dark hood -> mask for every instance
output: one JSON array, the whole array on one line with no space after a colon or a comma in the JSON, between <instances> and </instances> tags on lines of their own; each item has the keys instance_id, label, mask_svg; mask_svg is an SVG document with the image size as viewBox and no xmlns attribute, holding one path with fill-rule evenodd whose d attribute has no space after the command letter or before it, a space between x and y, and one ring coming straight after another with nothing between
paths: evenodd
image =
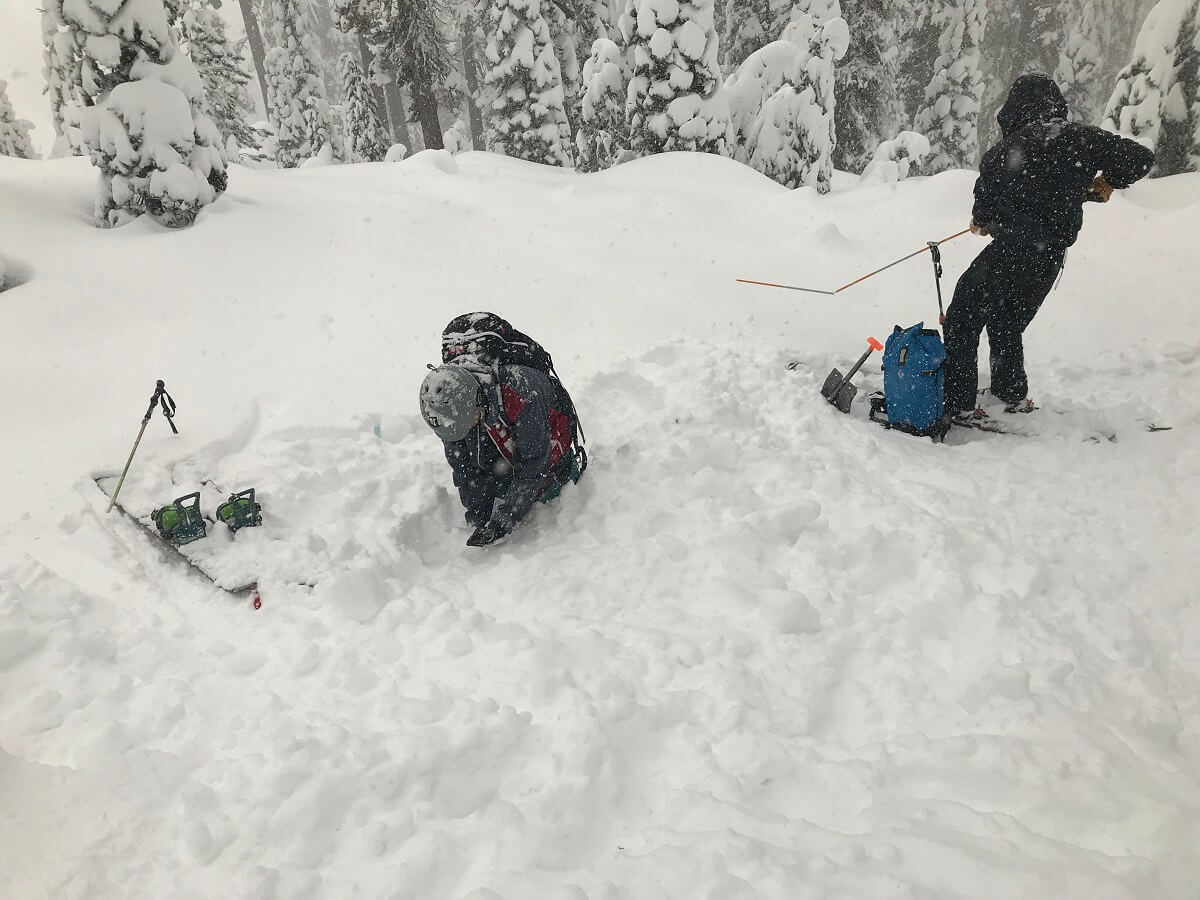
<instances>
[{"instance_id":1,"label":"dark hood","mask_svg":"<svg viewBox=\"0 0 1200 900\"><path fill-rule=\"evenodd\" d=\"M1055 82L1047 76L1038 74L1020 76L1014 83L1003 106L997 116L1003 135L1007 137L1034 122L1057 118L1067 118L1068 111L1065 99Z\"/></svg>"}]
</instances>

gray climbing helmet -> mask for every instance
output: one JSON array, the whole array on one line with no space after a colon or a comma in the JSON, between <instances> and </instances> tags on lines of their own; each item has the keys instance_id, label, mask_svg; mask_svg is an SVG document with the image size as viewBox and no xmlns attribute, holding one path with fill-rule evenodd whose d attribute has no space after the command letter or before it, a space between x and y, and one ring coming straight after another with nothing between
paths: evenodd
<instances>
[{"instance_id":1,"label":"gray climbing helmet","mask_svg":"<svg viewBox=\"0 0 1200 900\"><path fill-rule=\"evenodd\" d=\"M473 374L462 366L450 364L431 370L426 376L420 388L420 404L422 417L443 442L453 442L463 439L471 430L476 412L482 407L481 385Z\"/></svg>"}]
</instances>

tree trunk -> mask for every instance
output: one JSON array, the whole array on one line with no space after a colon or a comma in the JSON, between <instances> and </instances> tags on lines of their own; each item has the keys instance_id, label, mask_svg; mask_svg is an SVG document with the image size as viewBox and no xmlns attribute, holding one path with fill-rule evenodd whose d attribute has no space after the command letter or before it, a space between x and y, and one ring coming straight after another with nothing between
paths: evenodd
<instances>
[{"instance_id":1,"label":"tree trunk","mask_svg":"<svg viewBox=\"0 0 1200 900\"><path fill-rule=\"evenodd\" d=\"M413 149L413 143L408 127L404 102L400 87L393 78L384 87L384 92L396 142L403 144L411 153Z\"/></svg>"},{"instance_id":2,"label":"tree trunk","mask_svg":"<svg viewBox=\"0 0 1200 900\"><path fill-rule=\"evenodd\" d=\"M484 138L482 116L476 102L479 86L478 72L474 41L475 23L472 18L468 18L463 25L461 33L461 46L465 80L468 90L466 101L473 150L486 150Z\"/></svg>"},{"instance_id":3,"label":"tree trunk","mask_svg":"<svg viewBox=\"0 0 1200 900\"><path fill-rule=\"evenodd\" d=\"M372 86L372 91L380 117L388 131L389 139L393 144L396 140L396 133L386 101L383 88L374 81L375 59L362 34L357 34L358 44L362 65Z\"/></svg>"},{"instance_id":4,"label":"tree trunk","mask_svg":"<svg viewBox=\"0 0 1200 900\"><path fill-rule=\"evenodd\" d=\"M252 0L239 0L253 63L255 69L262 94L264 112L267 107L267 87L265 77L265 49L259 24L252 5Z\"/></svg>"},{"instance_id":5,"label":"tree trunk","mask_svg":"<svg viewBox=\"0 0 1200 900\"><path fill-rule=\"evenodd\" d=\"M424 145L426 149L444 149L441 126L438 116L438 104L431 85L427 82L423 83L412 82L410 87L414 108L415 117L422 129Z\"/></svg>"}]
</instances>

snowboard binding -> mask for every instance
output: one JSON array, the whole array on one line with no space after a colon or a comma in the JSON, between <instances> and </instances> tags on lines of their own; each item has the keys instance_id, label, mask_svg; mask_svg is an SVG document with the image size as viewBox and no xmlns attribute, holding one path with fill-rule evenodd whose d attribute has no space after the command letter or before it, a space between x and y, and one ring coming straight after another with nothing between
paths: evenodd
<instances>
[{"instance_id":1,"label":"snowboard binding","mask_svg":"<svg viewBox=\"0 0 1200 900\"><path fill-rule=\"evenodd\" d=\"M207 522L200 508L200 491L176 498L171 504L152 511L151 517L161 537L177 547L207 537ZM229 499L218 506L215 513L215 520L224 523L233 534L245 527L253 527L262 525L261 505L255 500L255 489L252 488L229 495Z\"/></svg>"},{"instance_id":2,"label":"snowboard binding","mask_svg":"<svg viewBox=\"0 0 1200 900\"><path fill-rule=\"evenodd\" d=\"M253 527L262 525L261 506L255 499L255 489L251 488L231 495L227 501L219 505L216 510L216 518L227 526L232 534L244 527Z\"/></svg>"},{"instance_id":3,"label":"snowboard binding","mask_svg":"<svg viewBox=\"0 0 1200 900\"><path fill-rule=\"evenodd\" d=\"M152 518L161 536L176 546L180 546L206 537L206 524L200 510L200 493L198 491L175 499L172 504L155 510L152 514Z\"/></svg>"}]
</instances>

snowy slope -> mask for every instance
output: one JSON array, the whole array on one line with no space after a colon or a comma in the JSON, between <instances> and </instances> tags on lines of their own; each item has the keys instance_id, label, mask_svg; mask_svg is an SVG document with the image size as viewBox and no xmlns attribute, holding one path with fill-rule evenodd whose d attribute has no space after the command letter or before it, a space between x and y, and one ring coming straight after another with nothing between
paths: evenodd
<instances>
[{"instance_id":1,"label":"snowy slope","mask_svg":"<svg viewBox=\"0 0 1200 900\"><path fill-rule=\"evenodd\" d=\"M0 845L9 850L0 896L155 896L485 898L979 897L1104 897L1182 897L1193 890L1200 822L1200 616L1192 555L1197 526L1200 326L1194 295L1200 176L1143 184L1088 214L1085 233L1026 342L1039 413L1025 437L966 435L940 447L837 414L817 394L826 371L854 360L868 335L936 316L928 260L920 258L833 299L736 285L741 276L828 288L964 226L971 173L835 193L789 192L725 159L669 154L586 177L479 154L422 154L405 163L232 174L231 189L189 232L167 233L146 222L104 233L86 223L94 175L84 161L0 161L0 254L28 281L0 296L9 342L2 358L8 473L0 507ZM416 416L415 391L447 319L470 308L494 308L547 343L582 412L593 462L585 479L500 549L470 553L439 445ZM213 480L227 490L256 485L268 522L229 546L229 564L257 566L264 608L233 601L173 567L128 522L109 516L90 476L120 470L157 376L179 401L179 438L154 418L122 496L140 510ZM968 236L946 246L947 290L981 244Z\"/></svg>"}]
</instances>

